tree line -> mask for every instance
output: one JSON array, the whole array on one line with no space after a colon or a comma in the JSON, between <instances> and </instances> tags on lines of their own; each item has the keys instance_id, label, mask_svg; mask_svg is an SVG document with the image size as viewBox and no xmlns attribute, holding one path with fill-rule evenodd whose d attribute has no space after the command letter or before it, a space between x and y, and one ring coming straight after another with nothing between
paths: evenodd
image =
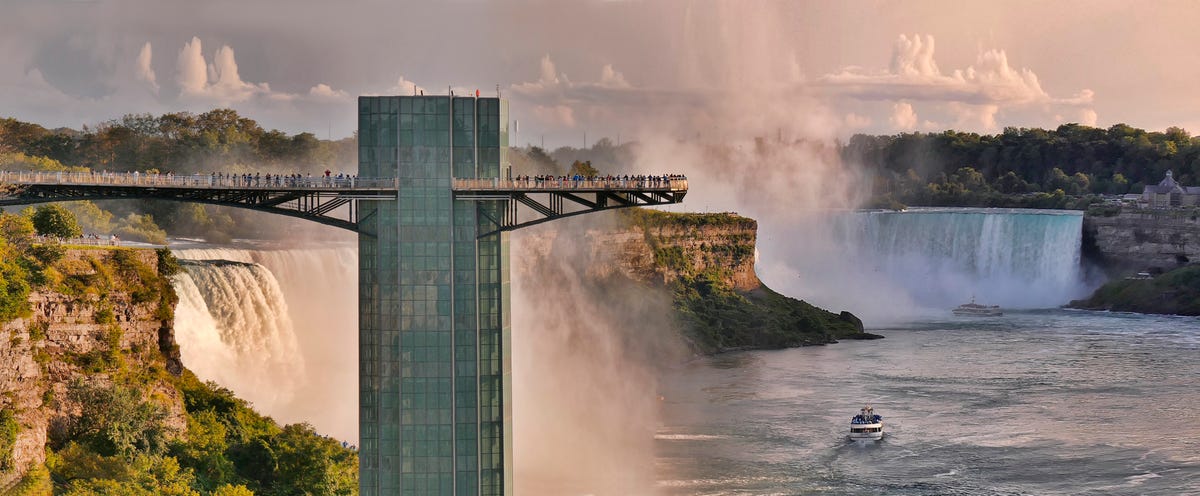
<instances>
[{"instance_id":1,"label":"tree line","mask_svg":"<svg viewBox=\"0 0 1200 496\"><path fill-rule=\"evenodd\" d=\"M848 163L861 165L873 180L873 189L877 197L888 197L920 204L944 204L946 200L963 200L1037 194L1068 196L1140 193L1143 186L1160 182L1167 171L1173 171L1176 180L1185 185L1200 185L1200 141L1181 128L1172 127L1162 132L1147 131L1118 123L1106 129L1073 124L1065 124L1053 129L1011 127L993 135L956 131L936 133L909 133L879 136L855 134L841 149L842 159Z\"/></svg>"}]
</instances>

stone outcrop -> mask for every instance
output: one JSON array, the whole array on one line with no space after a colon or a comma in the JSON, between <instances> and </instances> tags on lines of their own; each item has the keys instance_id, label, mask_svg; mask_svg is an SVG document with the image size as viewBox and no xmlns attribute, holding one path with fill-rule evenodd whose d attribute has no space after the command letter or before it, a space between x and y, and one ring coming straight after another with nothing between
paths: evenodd
<instances>
[{"instance_id":1,"label":"stone outcrop","mask_svg":"<svg viewBox=\"0 0 1200 496\"><path fill-rule=\"evenodd\" d=\"M171 319L163 320L158 300L135 302L132 293L124 291L88 292L72 295L42 289L33 291L29 296L31 315L4 323L0 329L0 408L13 411L20 425L13 453L15 471L0 472L0 490L18 480L27 468L44 462L46 445L51 432L79 407L68 400L68 387L77 380L92 385L104 385L136 375L144 396L160 402L168 411L167 426L182 433L186 428L182 396L164 375L182 370L174 340ZM94 275L97 264L103 269L111 251L103 249L69 250L57 266L64 277ZM128 250L137 262L154 271L159 261L154 250ZM120 366L102 362L119 356Z\"/></svg>"},{"instance_id":2,"label":"stone outcrop","mask_svg":"<svg viewBox=\"0 0 1200 496\"><path fill-rule=\"evenodd\" d=\"M1173 210L1127 209L1114 216L1085 216L1083 223L1083 254L1102 266L1117 271L1136 271L1154 268L1167 270L1194 261L1200 261L1200 216L1193 210Z\"/></svg>"},{"instance_id":3,"label":"stone outcrop","mask_svg":"<svg viewBox=\"0 0 1200 496\"><path fill-rule=\"evenodd\" d=\"M658 226L646 226L624 222L609 224L598 224L580 233L573 231L566 236L588 252L583 259L589 262L583 267L588 277L606 277L617 274L645 283L668 285L687 273L700 273L715 268L729 287L741 291L752 291L763 286L754 269L754 252L757 224L753 219L733 216L731 222L706 225L675 224ZM542 258L546 257L563 231L548 229L523 238L523 248Z\"/></svg>"}]
</instances>

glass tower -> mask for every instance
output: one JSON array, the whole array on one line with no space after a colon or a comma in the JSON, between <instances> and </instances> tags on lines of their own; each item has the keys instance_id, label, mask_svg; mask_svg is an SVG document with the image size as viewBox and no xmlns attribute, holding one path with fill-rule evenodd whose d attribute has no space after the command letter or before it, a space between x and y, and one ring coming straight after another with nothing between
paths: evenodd
<instances>
[{"instance_id":1,"label":"glass tower","mask_svg":"<svg viewBox=\"0 0 1200 496\"><path fill-rule=\"evenodd\" d=\"M359 177L398 177L397 201L359 201L359 289L360 487L362 495L425 494L454 495L504 495L512 490L511 384L508 233L480 235L497 229L505 201L454 201L451 188L453 178L498 178L507 176L507 102L498 98L438 96L359 97Z\"/></svg>"}]
</instances>

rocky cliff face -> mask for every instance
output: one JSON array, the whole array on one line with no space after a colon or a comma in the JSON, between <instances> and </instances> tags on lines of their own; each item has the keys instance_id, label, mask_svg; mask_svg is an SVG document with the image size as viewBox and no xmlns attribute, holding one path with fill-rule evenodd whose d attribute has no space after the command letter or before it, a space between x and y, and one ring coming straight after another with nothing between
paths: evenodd
<instances>
[{"instance_id":1,"label":"rocky cliff face","mask_svg":"<svg viewBox=\"0 0 1200 496\"><path fill-rule=\"evenodd\" d=\"M158 298L148 299L136 289L96 291L95 287L77 286L78 294L66 294L61 291L35 290L29 296L32 315L4 323L0 331L0 409L13 412L19 425L12 454L14 470L0 472L0 489L20 478L28 467L43 464L48 440L79 407L68 398L68 388L74 383L102 385L137 377L137 383L144 385L143 395L159 402L168 409L167 425L179 433L186 429L182 396L164 375L182 371L173 337L169 313L164 320ZM57 265L57 274L66 280L100 283L100 277L117 270L112 266L111 257L114 250L100 249L70 250ZM138 267L157 271L158 259L154 250L125 250Z\"/></svg>"},{"instance_id":2,"label":"rocky cliff face","mask_svg":"<svg viewBox=\"0 0 1200 496\"><path fill-rule=\"evenodd\" d=\"M1113 216L1086 216L1083 221L1084 254L1106 267L1121 270L1143 270L1151 268L1169 269L1193 261L1200 261L1200 219L1194 211L1140 210L1131 211L1127 210Z\"/></svg>"},{"instance_id":3,"label":"rocky cliff face","mask_svg":"<svg viewBox=\"0 0 1200 496\"><path fill-rule=\"evenodd\" d=\"M570 241L586 251L578 261L588 277L601 278L620 275L643 283L666 286L690 274L709 272L720 275L722 282L739 291L752 291L763 286L754 271L754 252L757 224L753 219L712 213L713 222L706 224L681 222L648 225L617 217L615 222L593 224L582 232L551 229L541 230L532 235L522 237L524 248L533 252L535 258L546 258L559 242L559 236L570 236Z\"/></svg>"}]
</instances>

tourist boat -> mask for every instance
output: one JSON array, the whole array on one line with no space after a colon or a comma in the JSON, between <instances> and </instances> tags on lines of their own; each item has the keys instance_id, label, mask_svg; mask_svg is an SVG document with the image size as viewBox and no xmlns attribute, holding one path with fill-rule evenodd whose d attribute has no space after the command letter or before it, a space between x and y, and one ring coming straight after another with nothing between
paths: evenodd
<instances>
[{"instance_id":1,"label":"tourist boat","mask_svg":"<svg viewBox=\"0 0 1200 496\"><path fill-rule=\"evenodd\" d=\"M882 416L874 413L873 409L869 406L864 406L861 410L859 414L852 417L850 425L850 432L849 436L851 440L878 440L882 439L884 434Z\"/></svg>"},{"instance_id":2,"label":"tourist boat","mask_svg":"<svg viewBox=\"0 0 1200 496\"><path fill-rule=\"evenodd\" d=\"M974 297L971 301L972 302L960 305L952 311L954 315L965 316L1000 316L1004 314L998 305L983 305L975 303Z\"/></svg>"}]
</instances>

